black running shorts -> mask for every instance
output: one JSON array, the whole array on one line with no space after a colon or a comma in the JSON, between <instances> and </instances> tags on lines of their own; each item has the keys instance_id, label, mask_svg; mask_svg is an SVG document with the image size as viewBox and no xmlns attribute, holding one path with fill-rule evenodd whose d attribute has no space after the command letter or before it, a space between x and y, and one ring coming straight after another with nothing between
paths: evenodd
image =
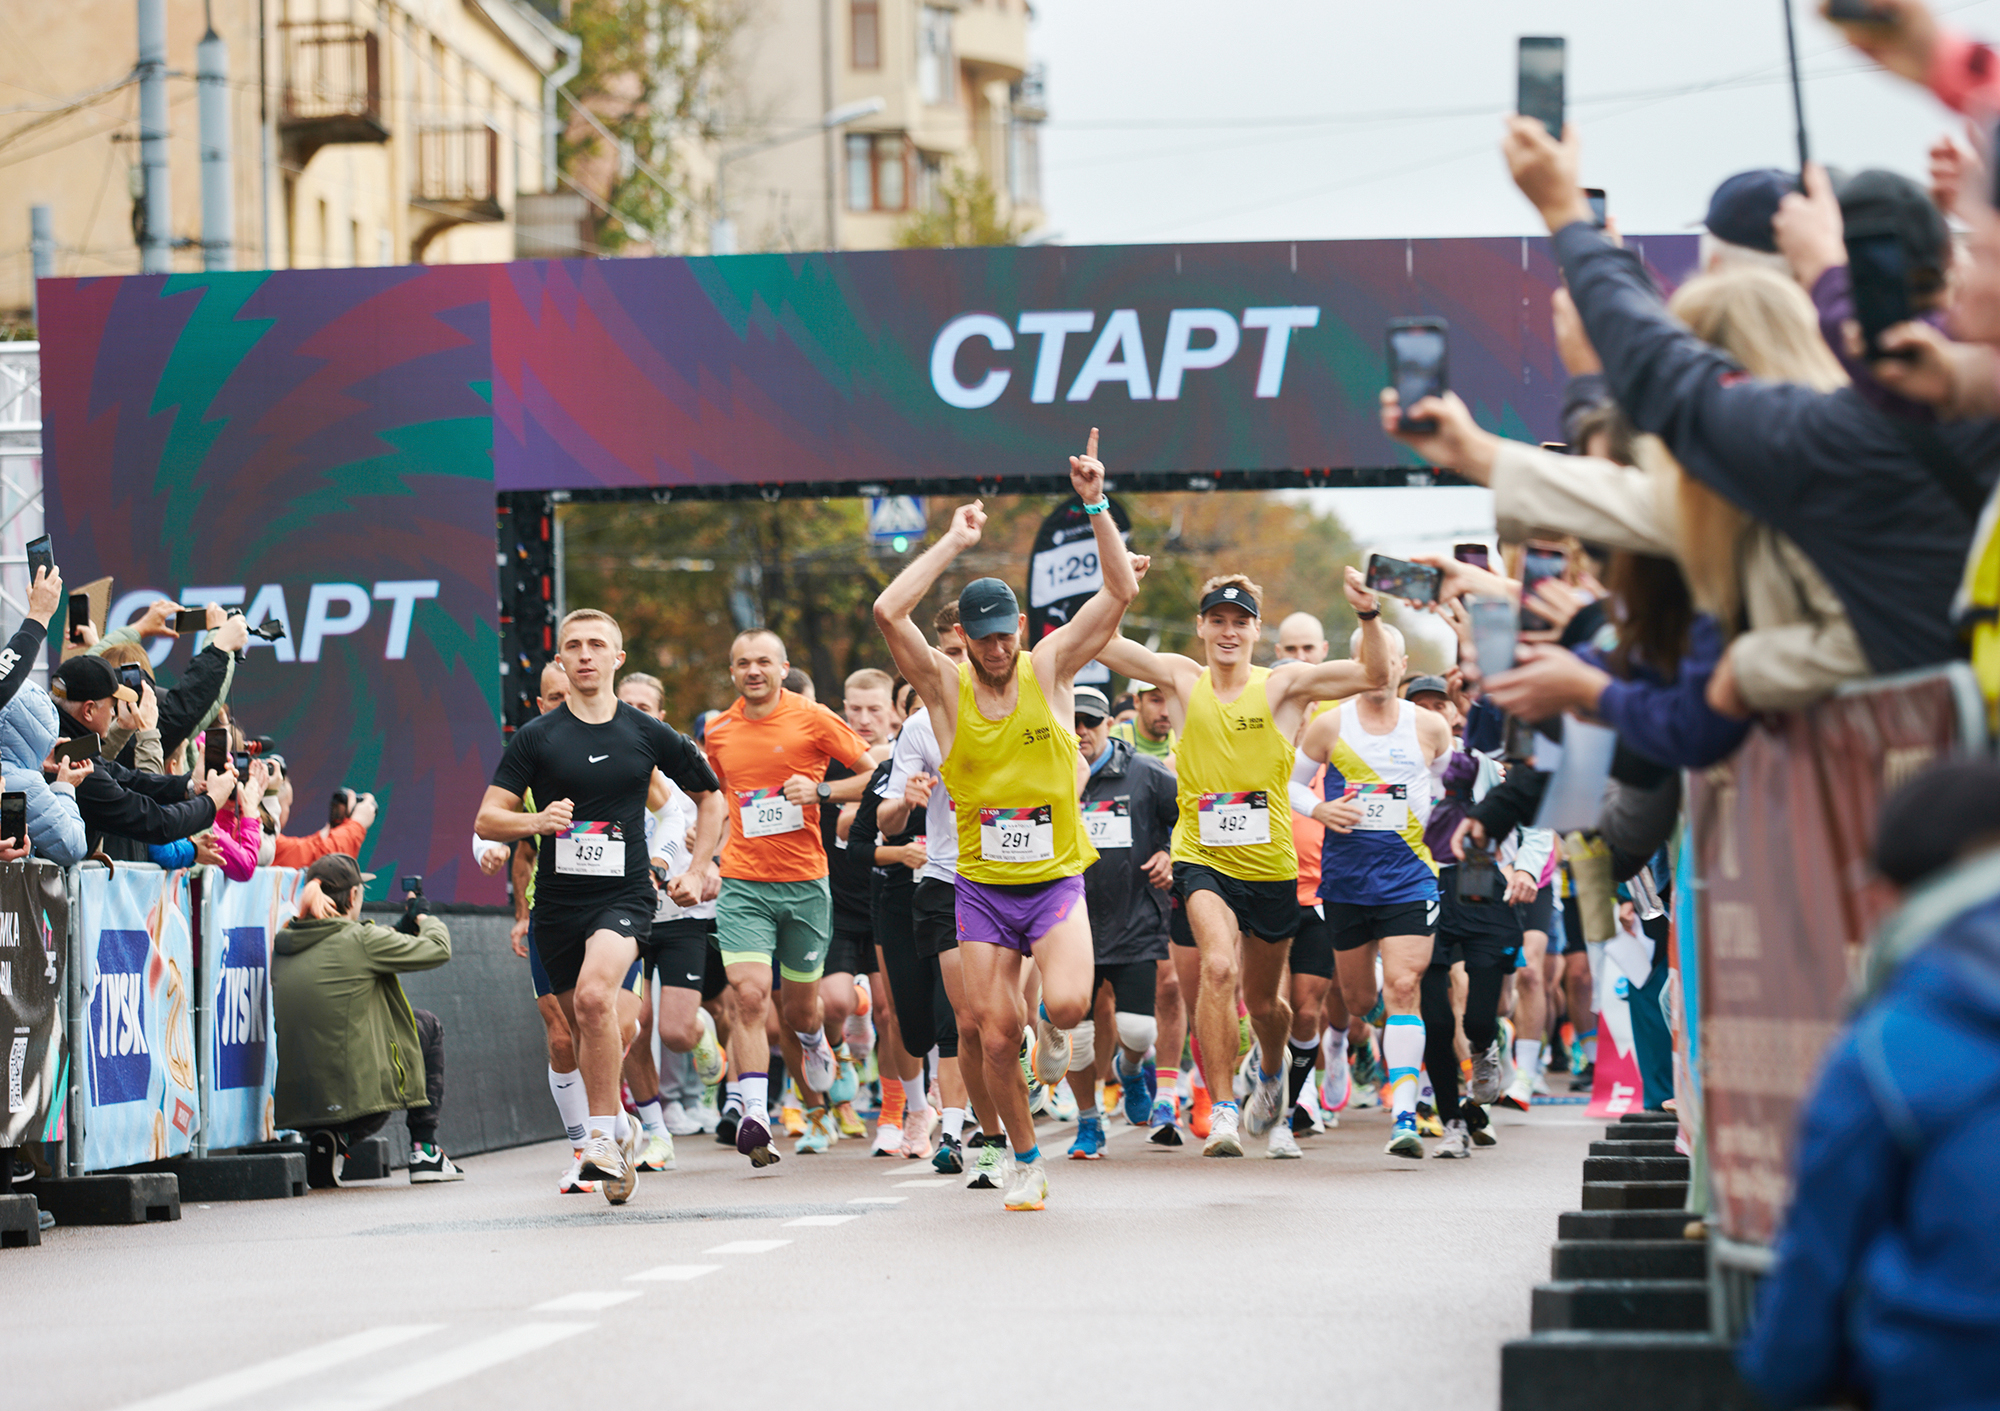
<instances>
[{"instance_id":1,"label":"black running shorts","mask_svg":"<svg viewBox=\"0 0 2000 1411\"><path fill-rule=\"evenodd\" d=\"M680 918L657 922L640 949L648 974L664 987L698 990L704 1000L713 999L727 987L726 975L715 940L717 923L713 919Z\"/></svg>"},{"instance_id":2,"label":"black running shorts","mask_svg":"<svg viewBox=\"0 0 2000 1411\"><path fill-rule=\"evenodd\" d=\"M1299 922L1296 881L1254 881L1235 878L1203 864L1177 861L1173 862L1173 893L1185 906L1192 893L1203 890L1219 896L1235 916L1240 930L1272 944L1290 941Z\"/></svg>"},{"instance_id":3,"label":"black running shorts","mask_svg":"<svg viewBox=\"0 0 2000 1411\"><path fill-rule=\"evenodd\" d=\"M1298 927L1290 954L1290 964L1294 973L1309 975L1331 981L1334 971L1333 926L1324 914L1324 904L1308 906L1301 903L1299 908Z\"/></svg>"},{"instance_id":4,"label":"black running shorts","mask_svg":"<svg viewBox=\"0 0 2000 1411\"><path fill-rule=\"evenodd\" d=\"M589 936L607 930L636 943L649 936L658 897L650 876L616 882L617 891L586 898L552 897L545 886L538 892L533 913L532 940L552 987L551 993L560 994L575 989Z\"/></svg>"},{"instance_id":5,"label":"black running shorts","mask_svg":"<svg viewBox=\"0 0 2000 1411\"><path fill-rule=\"evenodd\" d=\"M1336 952L1350 951L1386 938L1399 937L1429 937L1436 932L1439 916L1439 902L1435 899L1382 905L1364 905L1325 901L1327 920L1333 931L1332 945Z\"/></svg>"}]
</instances>

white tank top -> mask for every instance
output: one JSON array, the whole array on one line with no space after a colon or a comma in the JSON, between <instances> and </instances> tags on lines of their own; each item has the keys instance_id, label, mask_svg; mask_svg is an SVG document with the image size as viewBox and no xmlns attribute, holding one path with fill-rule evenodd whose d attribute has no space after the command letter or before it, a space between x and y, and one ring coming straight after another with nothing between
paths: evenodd
<instances>
[{"instance_id":1,"label":"white tank top","mask_svg":"<svg viewBox=\"0 0 2000 1411\"><path fill-rule=\"evenodd\" d=\"M1340 705L1340 741L1365 765L1379 785L1401 786L1409 822L1419 837L1429 818L1433 797L1434 780L1417 731L1417 706L1406 700L1397 700L1397 724L1388 734L1373 735L1360 721L1357 701L1350 699ZM1349 784L1357 782L1350 775Z\"/></svg>"},{"instance_id":2,"label":"white tank top","mask_svg":"<svg viewBox=\"0 0 2000 1411\"><path fill-rule=\"evenodd\" d=\"M1433 779L1416 729L1417 706L1398 700L1396 725L1388 734L1374 735L1361 724L1355 700L1340 705L1339 736L1331 751L1323 786L1327 799L1347 798L1363 806L1363 819L1350 834L1325 832L1320 893L1324 900L1365 905L1386 905L1436 898L1436 866L1424 844L1424 829L1431 813Z\"/></svg>"}]
</instances>

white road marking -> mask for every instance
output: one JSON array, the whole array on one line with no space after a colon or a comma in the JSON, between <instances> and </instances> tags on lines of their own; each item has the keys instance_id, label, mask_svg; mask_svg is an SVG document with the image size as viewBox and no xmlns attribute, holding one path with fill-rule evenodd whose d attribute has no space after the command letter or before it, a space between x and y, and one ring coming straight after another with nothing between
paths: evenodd
<instances>
[{"instance_id":1,"label":"white road marking","mask_svg":"<svg viewBox=\"0 0 2000 1411\"><path fill-rule=\"evenodd\" d=\"M850 1199L849 1203L875 1205L890 1205L907 1202L908 1197L859 1197Z\"/></svg>"},{"instance_id":2,"label":"white road marking","mask_svg":"<svg viewBox=\"0 0 2000 1411\"><path fill-rule=\"evenodd\" d=\"M522 1325L341 1388L325 1398L307 1403L292 1403L291 1411L373 1411L403 1402L593 1329L595 1324L540 1324Z\"/></svg>"},{"instance_id":3,"label":"white road marking","mask_svg":"<svg viewBox=\"0 0 2000 1411\"><path fill-rule=\"evenodd\" d=\"M904 1180L897 1183L900 1188L932 1188L946 1186L953 1183L950 1177L934 1177L932 1178L920 1178Z\"/></svg>"},{"instance_id":4,"label":"white road marking","mask_svg":"<svg viewBox=\"0 0 2000 1411\"><path fill-rule=\"evenodd\" d=\"M658 1267L625 1277L630 1281L689 1281L715 1271L722 1266L716 1265L668 1265Z\"/></svg>"},{"instance_id":5,"label":"white road marking","mask_svg":"<svg viewBox=\"0 0 2000 1411\"><path fill-rule=\"evenodd\" d=\"M730 1242L702 1251L709 1254L759 1254L769 1252L791 1243L788 1239L767 1239L765 1240L742 1240Z\"/></svg>"},{"instance_id":6,"label":"white road marking","mask_svg":"<svg viewBox=\"0 0 2000 1411\"><path fill-rule=\"evenodd\" d=\"M810 1228L835 1227L859 1218L859 1215L838 1214L834 1215L813 1215L797 1218L784 1222L783 1227L796 1228Z\"/></svg>"},{"instance_id":7,"label":"white road marking","mask_svg":"<svg viewBox=\"0 0 2000 1411\"><path fill-rule=\"evenodd\" d=\"M640 1297L643 1291L611 1290L586 1290L571 1293L533 1306L530 1311L543 1312L597 1312Z\"/></svg>"},{"instance_id":8,"label":"white road marking","mask_svg":"<svg viewBox=\"0 0 2000 1411\"><path fill-rule=\"evenodd\" d=\"M173 1392L129 1404L121 1411L198 1411L259 1393L357 1359L362 1358L440 1330L443 1325L402 1325L379 1327L234 1371Z\"/></svg>"}]
</instances>

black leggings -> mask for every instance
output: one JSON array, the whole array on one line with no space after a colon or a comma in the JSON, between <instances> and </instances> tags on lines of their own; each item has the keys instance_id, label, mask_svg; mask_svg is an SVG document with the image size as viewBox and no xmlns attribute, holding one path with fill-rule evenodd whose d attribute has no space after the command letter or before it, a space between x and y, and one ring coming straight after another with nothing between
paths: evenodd
<instances>
[{"instance_id":1,"label":"black leggings","mask_svg":"<svg viewBox=\"0 0 2000 1411\"><path fill-rule=\"evenodd\" d=\"M413 1144L436 1144L445 1086L445 1069L442 1022L434 1013L412 1007L426 1078L426 1104L406 1109L405 1120ZM377 1133L386 1125L392 1113L386 1111L371 1114L329 1127L307 1126L301 1131L332 1130L346 1142L357 1142Z\"/></svg>"},{"instance_id":2,"label":"black leggings","mask_svg":"<svg viewBox=\"0 0 2000 1411\"><path fill-rule=\"evenodd\" d=\"M1436 1097L1439 1120L1449 1122L1460 1118L1459 1064L1454 1041L1456 1027L1451 1004L1451 967L1434 964L1425 971L1420 985L1420 1012L1425 1026L1425 1066ZM1492 1044L1498 1033L1497 1007L1501 990L1509 971L1499 966L1469 966L1467 1003L1464 1022L1469 1048L1475 1057Z\"/></svg>"},{"instance_id":3,"label":"black leggings","mask_svg":"<svg viewBox=\"0 0 2000 1411\"><path fill-rule=\"evenodd\" d=\"M919 956L915 945L913 911L915 886L904 883L882 886L878 878L875 890L875 925L884 971L890 986L897 1023L907 1052L921 1060L935 1044L942 1058L958 1056L958 1030L945 989L938 956Z\"/></svg>"}]
</instances>

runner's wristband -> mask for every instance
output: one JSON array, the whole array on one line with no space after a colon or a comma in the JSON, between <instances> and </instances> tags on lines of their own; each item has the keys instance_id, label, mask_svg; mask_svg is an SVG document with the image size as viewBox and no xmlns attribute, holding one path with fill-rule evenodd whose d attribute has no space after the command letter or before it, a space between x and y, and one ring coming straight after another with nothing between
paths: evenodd
<instances>
[{"instance_id":1,"label":"runner's wristband","mask_svg":"<svg viewBox=\"0 0 2000 1411\"><path fill-rule=\"evenodd\" d=\"M1082 508L1086 514L1094 516L1102 513L1109 508L1110 502L1107 495L1094 504L1083 504Z\"/></svg>"},{"instance_id":2,"label":"runner's wristband","mask_svg":"<svg viewBox=\"0 0 2000 1411\"><path fill-rule=\"evenodd\" d=\"M1376 619L1380 617L1380 611L1378 610L1358 611L1355 614L1358 620L1366 621Z\"/></svg>"}]
</instances>

